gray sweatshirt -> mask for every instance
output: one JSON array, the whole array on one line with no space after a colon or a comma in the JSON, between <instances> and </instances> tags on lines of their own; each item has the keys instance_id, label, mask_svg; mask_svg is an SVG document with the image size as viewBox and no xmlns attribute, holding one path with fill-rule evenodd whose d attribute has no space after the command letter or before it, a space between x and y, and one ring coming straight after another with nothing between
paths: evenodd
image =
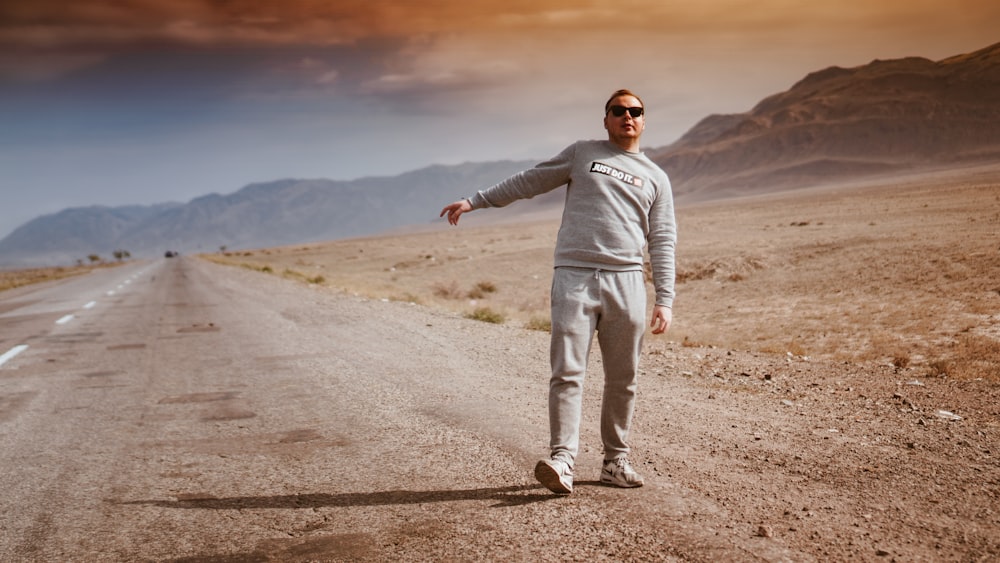
<instances>
[{"instance_id":1,"label":"gray sweatshirt","mask_svg":"<svg viewBox=\"0 0 1000 563\"><path fill-rule=\"evenodd\" d=\"M472 208L502 207L520 199L528 199L567 184L566 200L555 250L554 267L578 267L614 271L643 270L643 250L647 243L652 270L657 305L672 307L674 296L676 227L671 187L667 174L642 153L627 152L609 141L579 141L568 147L555 157L532 168L521 172L469 198Z\"/></svg>"}]
</instances>

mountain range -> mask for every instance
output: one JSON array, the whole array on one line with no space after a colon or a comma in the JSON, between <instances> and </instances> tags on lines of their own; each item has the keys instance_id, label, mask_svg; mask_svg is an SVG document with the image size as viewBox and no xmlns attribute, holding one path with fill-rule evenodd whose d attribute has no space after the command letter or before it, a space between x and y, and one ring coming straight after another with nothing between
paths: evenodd
<instances>
[{"instance_id":1,"label":"mountain range","mask_svg":"<svg viewBox=\"0 0 1000 563\"><path fill-rule=\"evenodd\" d=\"M784 92L767 97L747 113L710 116L702 120L672 145L646 153L670 174L678 200L710 199L814 185L834 180L983 161L1000 161L1000 43L981 50L936 61L916 57L879 61L853 68L832 67L810 74Z\"/></svg>"},{"instance_id":2,"label":"mountain range","mask_svg":"<svg viewBox=\"0 0 1000 563\"><path fill-rule=\"evenodd\" d=\"M872 62L855 68L832 67L810 74L784 92L767 97L746 113L707 116L670 146L645 150L670 175L678 202L715 199L811 186L835 181L970 163L1000 161L1000 43L981 50L936 61L916 57ZM473 186L488 186L537 162L498 161L447 166L437 165L392 177L374 177L348 181L290 179L252 184L228 195L212 194L181 203L140 206L72 208L33 219L0 241L0 265L16 267L71 263L92 254L108 257L117 249L127 250L133 257L152 256L168 250L188 252L273 246L366 235L431 222L441 205ZM560 190L518 206L520 213L559 208Z\"/></svg>"}]
</instances>

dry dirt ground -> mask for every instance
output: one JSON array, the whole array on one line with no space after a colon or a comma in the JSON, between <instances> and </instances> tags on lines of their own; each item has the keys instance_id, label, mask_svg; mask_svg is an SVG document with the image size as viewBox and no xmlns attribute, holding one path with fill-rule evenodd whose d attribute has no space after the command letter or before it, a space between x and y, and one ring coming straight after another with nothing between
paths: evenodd
<instances>
[{"instance_id":1,"label":"dry dirt ground","mask_svg":"<svg viewBox=\"0 0 1000 563\"><path fill-rule=\"evenodd\" d=\"M47 281L85 274L97 268L119 266L120 262L88 266L68 266L24 269L0 270L0 291L6 290Z\"/></svg>"},{"instance_id":2,"label":"dry dirt ground","mask_svg":"<svg viewBox=\"0 0 1000 563\"><path fill-rule=\"evenodd\" d=\"M748 538L764 536L819 560L982 561L1000 558L1000 168L981 169L679 207L678 294L670 333L646 339L634 435L635 459L639 468L701 494L732 515L730 532ZM512 224L490 223L509 209L470 213L456 229L439 222L419 232L218 255L207 258L339 291L486 318L501 314L506 325L545 330L556 219ZM590 372L600 373L598 353Z\"/></svg>"}]
</instances>

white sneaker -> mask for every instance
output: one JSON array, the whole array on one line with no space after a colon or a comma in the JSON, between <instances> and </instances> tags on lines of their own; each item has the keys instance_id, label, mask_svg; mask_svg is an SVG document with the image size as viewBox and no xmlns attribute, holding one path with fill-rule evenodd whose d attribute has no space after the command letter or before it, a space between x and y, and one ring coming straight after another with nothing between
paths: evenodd
<instances>
[{"instance_id":1,"label":"white sneaker","mask_svg":"<svg viewBox=\"0 0 1000 563\"><path fill-rule=\"evenodd\" d=\"M642 477L633 470L627 458L622 457L613 460L605 461L602 470L600 480L603 483L619 487L630 488L643 486L644 482Z\"/></svg>"},{"instance_id":2,"label":"white sneaker","mask_svg":"<svg viewBox=\"0 0 1000 563\"><path fill-rule=\"evenodd\" d=\"M539 461L536 465L534 474L537 480L548 489L553 492L559 494L568 494L572 492L573 486L573 475L572 470L567 463L559 459L548 459Z\"/></svg>"}]
</instances>

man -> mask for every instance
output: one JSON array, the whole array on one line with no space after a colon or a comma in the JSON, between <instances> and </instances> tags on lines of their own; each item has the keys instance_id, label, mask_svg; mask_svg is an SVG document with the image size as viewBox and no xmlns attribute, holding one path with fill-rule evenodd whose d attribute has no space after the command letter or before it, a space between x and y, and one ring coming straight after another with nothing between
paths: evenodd
<instances>
[{"instance_id":1,"label":"man","mask_svg":"<svg viewBox=\"0 0 1000 563\"><path fill-rule=\"evenodd\" d=\"M645 324L646 294L643 265L643 248L648 245L656 298L650 325L654 334L664 333L671 325L674 288L676 228L671 187L666 173L639 151L639 141L645 127L645 109L639 97L628 90L617 90L605 104L604 126L608 135L608 141L578 141L550 160L515 175L469 198L448 204L440 213L456 226L462 214L476 209L502 206L567 185L566 200L556 244L551 300L551 374L549 396L550 458L537 462L534 476L551 491L561 494L572 493L574 465L578 449L584 378L592 339L596 330L604 364L605 378L600 427L605 455L600 482L622 487L640 487L644 481L629 464L627 440L635 402L637 370Z\"/></svg>"}]
</instances>

